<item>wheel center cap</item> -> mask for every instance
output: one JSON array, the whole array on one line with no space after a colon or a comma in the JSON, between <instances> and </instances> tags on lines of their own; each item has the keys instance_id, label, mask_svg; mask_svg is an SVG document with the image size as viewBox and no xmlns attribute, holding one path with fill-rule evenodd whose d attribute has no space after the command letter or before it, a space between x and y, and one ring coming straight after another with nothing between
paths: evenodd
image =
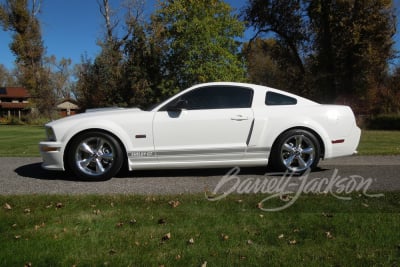
<instances>
[{"instance_id":1,"label":"wheel center cap","mask_svg":"<svg viewBox=\"0 0 400 267\"><path fill-rule=\"evenodd\" d=\"M301 155L301 151L299 149L295 149L294 153L296 157L297 156L300 156Z\"/></svg>"}]
</instances>

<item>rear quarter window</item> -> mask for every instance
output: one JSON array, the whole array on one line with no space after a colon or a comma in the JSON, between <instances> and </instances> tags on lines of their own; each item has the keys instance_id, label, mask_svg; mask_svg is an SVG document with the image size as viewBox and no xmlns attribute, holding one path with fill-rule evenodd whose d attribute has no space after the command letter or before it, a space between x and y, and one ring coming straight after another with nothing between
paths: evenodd
<instances>
[{"instance_id":1,"label":"rear quarter window","mask_svg":"<svg viewBox=\"0 0 400 267\"><path fill-rule=\"evenodd\" d=\"M269 91L269 92L266 93L265 104L269 106L282 105L296 105L297 103L297 99L281 94Z\"/></svg>"}]
</instances>

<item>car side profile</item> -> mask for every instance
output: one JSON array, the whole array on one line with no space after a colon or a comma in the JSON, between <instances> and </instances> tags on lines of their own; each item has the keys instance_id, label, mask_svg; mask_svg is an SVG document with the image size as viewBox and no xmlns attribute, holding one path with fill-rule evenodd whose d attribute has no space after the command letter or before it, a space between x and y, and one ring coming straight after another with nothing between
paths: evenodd
<instances>
[{"instance_id":1,"label":"car side profile","mask_svg":"<svg viewBox=\"0 0 400 267\"><path fill-rule=\"evenodd\" d=\"M148 111L135 108L100 109L50 122L46 126L47 140L39 143L44 168L50 170L72 171L77 177L86 180L98 180L109 179L117 174L124 165L131 171L153 169L264 166L268 164L281 171L300 172L315 168L321 159L352 155L358 146L361 130L357 127L354 115L350 107L337 105L323 105L290 93L268 87L244 83L218 82L196 85L179 93Z\"/></svg>"}]
</instances>

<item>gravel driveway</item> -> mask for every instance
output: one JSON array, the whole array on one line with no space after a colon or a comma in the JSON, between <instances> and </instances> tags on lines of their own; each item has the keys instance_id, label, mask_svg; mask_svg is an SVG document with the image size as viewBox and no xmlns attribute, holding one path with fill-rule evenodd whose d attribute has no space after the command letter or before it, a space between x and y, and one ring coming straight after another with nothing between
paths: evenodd
<instances>
[{"instance_id":1,"label":"gravel driveway","mask_svg":"<svg viewBox=\"0 0 400 267\"><path fill-rule=\"evenodd\" d=\"M41 169L41 158L0 158L0 194L104 194L170 194L193 193L208 191L213 191L230 169L166 170L130 172L121 177L117 177L107 181L91 182L78 181L62 172L52 172ZM309 174L308 180L320 181L325 178L329 180L342 178L355 177L359 179L368 179L372 181L368 189L370 191L400 191L400 156L353 156L342 158L322 161L317 170ZM251 182L256 180L275 179L283 179L281 175L270 174L265 168L243 168L230 183L225 183L225 188L232 188L233 182ZM294 177L292 183L299 185L301 180L299 177Z\"/></svg>"}]
</instances>

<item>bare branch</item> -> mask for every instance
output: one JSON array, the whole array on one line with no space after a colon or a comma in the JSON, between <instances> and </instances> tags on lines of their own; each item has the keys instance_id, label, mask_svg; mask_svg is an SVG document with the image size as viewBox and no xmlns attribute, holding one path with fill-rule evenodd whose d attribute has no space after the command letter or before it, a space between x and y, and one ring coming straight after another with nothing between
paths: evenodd
<instances>
[{"instance_id":1,"label":"bare branch","mask_svg":"<svg viewBox=\"0 0 400 267\"><path fill-rule=\"evenodd\" d=\"M103 17L105 21L107 34L107 40L110 41L113 39L113 34L114 30L117 26L118 25L118 21L114 22L114 23L111 21L112 11L109 4L109 0L97 0L97 4L98 2L100 12Z\"/></svg>"},{"instance_id":2,"label":"bare branch","mask_svg":"<svg viewBox=\"0 0 400 267\"><path fill-rule=\"evenodd\" d=\"M32 0L32 8L31 12L32 16L36 16L40 11L42 2L42 0Z\"/></svg>"}]
</instances>

